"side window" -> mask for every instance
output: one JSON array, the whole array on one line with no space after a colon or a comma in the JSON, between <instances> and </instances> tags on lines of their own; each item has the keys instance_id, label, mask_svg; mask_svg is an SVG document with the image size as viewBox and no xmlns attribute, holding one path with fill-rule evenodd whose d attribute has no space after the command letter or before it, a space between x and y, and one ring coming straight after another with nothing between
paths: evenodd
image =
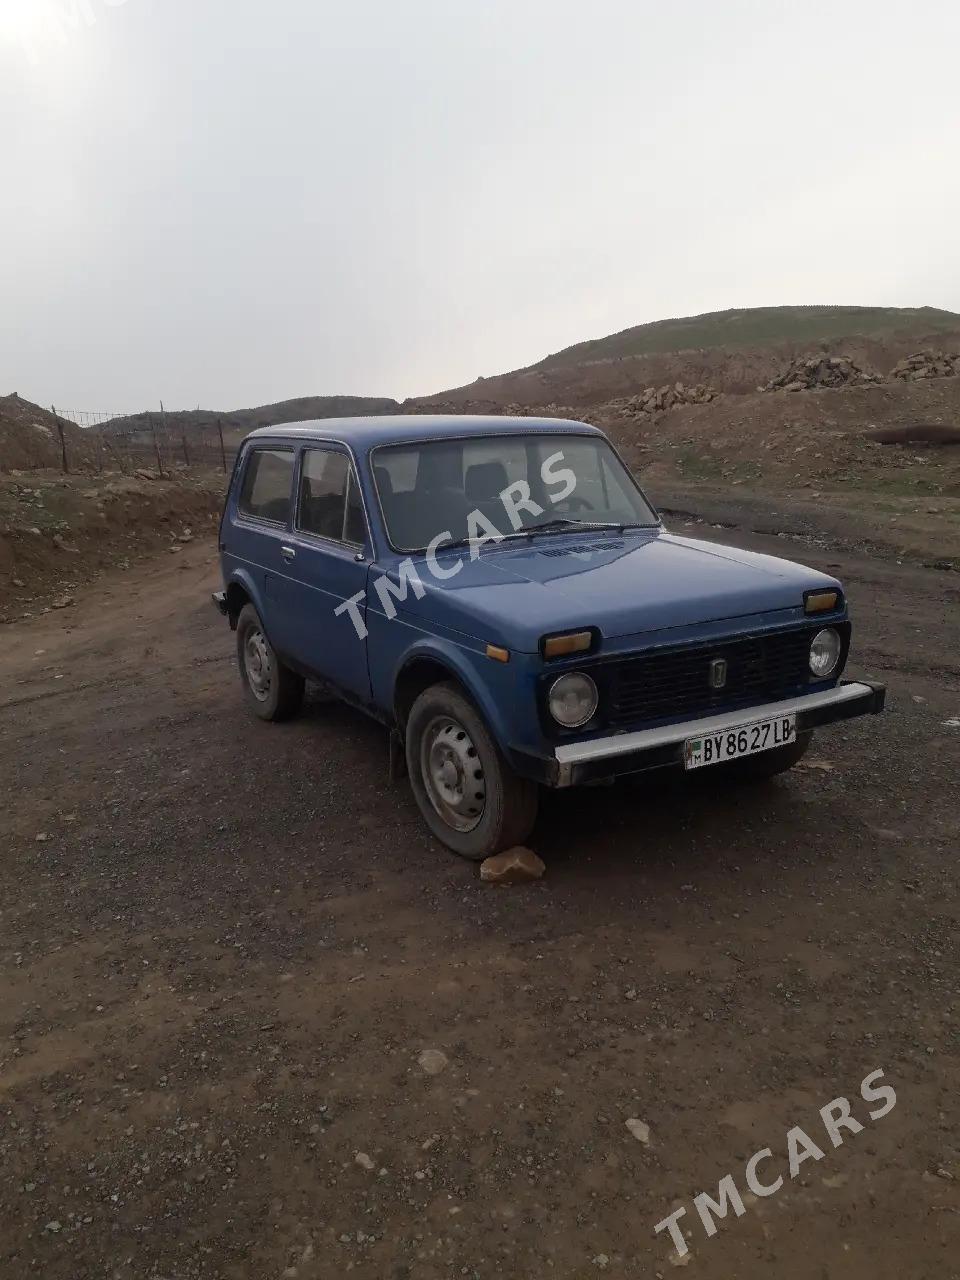
<instances>
[{"instance_id":1,"label":"side window","mask_svg":"<svg viewBox=\"0 0 960 1280\"><path fill-rule=\"evenodd\" d=\"M288 518L293 467L295 454L292 450L263 449L253 449L247 458L239 497L239 510L243 514L286 524Z\"/></svg>"},{"instance_id":2,"label":"side window","mask_svg":"<svg viewBox=\"0 0 960 1280\"><path fill-rule=\"evenodd\" d=\"M344 453L322 449L312 449L305 452L302 466L298 507L297 528L304 532L336 540L362 544L366 539L366 528L361 498L349 459Z\"/></svg>"}]
</instances>

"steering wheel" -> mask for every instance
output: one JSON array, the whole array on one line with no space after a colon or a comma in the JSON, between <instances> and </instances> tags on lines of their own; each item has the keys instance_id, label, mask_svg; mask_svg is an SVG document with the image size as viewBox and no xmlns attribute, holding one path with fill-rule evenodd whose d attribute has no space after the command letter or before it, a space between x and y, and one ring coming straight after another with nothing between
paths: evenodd
<instances>
[{"instance_id":1,"label":"steering wheel","mask_svg":"<svg viewBox=\"0 0 960 1280\"><path fill-rule=\"evenodd\" d=\"M575 511L592 510L591 503L581 496L575 494L566 498L555 504L557 511L561 514L565 514L565 511L571 513Z\"/></svg>"}]
</instances>

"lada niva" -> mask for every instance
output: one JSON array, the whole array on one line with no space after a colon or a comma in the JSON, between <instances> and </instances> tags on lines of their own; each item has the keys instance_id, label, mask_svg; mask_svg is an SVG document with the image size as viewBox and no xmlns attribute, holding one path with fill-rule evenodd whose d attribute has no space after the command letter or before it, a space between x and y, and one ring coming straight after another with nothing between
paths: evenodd
<instances>
[{"instance_id":1,"label":"lada niva","mask_svg":"<svg viewBox=\"0 0 960 1280\"><path fill-rule=\"evenodd\" d=\"M816 728L884 708L883 685L842 681L852 633L843 588L833 577L788 561L670 533L602 431L575 421L509 417L393 416L325 420L260 429L247 436L238 453L218 535L224 586L213 598L235 631L242 686L249 706L262 720L281 721L299 710L306 680L315 680L378 719L389 729L392 764L407 773L418 807L432 832L452 850L475 860L525 841L534 823L540 789L601 782L650 769L718 769L730 778L773 776L800 761Z\"/></svg>"}]
</instances>

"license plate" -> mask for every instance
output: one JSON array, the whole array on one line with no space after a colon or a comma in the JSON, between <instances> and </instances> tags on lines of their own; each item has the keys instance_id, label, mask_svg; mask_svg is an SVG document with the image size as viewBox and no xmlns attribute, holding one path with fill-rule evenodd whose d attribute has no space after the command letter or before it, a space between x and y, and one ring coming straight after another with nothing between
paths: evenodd
<instances>
[{"instance_id":1,"label":"license plate","mask_svg":"<svg viewBox=\"0 0 960 1280\"><path fill-rule=\"evenodd\" d=\"M733 727L724 731L687 739L684 745L684 767L689 770L740 758L792 743L796 740L796 715L785 715Z\"/></svg>"}]
</instances>

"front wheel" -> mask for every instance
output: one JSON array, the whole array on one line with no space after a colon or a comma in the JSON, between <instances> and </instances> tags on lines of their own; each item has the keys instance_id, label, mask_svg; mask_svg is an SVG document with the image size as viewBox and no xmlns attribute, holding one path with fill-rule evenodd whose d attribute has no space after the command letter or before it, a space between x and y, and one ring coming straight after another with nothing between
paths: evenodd
<instances>
[{"instance_id":1,"label":"front wheel","mask_svg":"<svg viewBox=\"0 0 960 1280\"><path fill-rule=\"evenodd\" d=\"M452 682L429 687L415 700L407 721L405 741L407 767L414 796L426 822L440 841L463 857L477 861L526 841L533 827L539 802L537 784L518 776L507 763L475 707Z\"/></svg>"},{"instance_id":2,"label":"front wheel","mask_svg":"<svg viewBox=\"0 0 960 1280\"><path fill-rule=\"evenodd\" d=\"M248 602L239 613L236 632L239 671L248 705L259 718L270 721L279 721L292 717L300 708L304 693L304 680L280 662L268 640L260 619L253 605Z\"/></svg>"}]
</instances>

